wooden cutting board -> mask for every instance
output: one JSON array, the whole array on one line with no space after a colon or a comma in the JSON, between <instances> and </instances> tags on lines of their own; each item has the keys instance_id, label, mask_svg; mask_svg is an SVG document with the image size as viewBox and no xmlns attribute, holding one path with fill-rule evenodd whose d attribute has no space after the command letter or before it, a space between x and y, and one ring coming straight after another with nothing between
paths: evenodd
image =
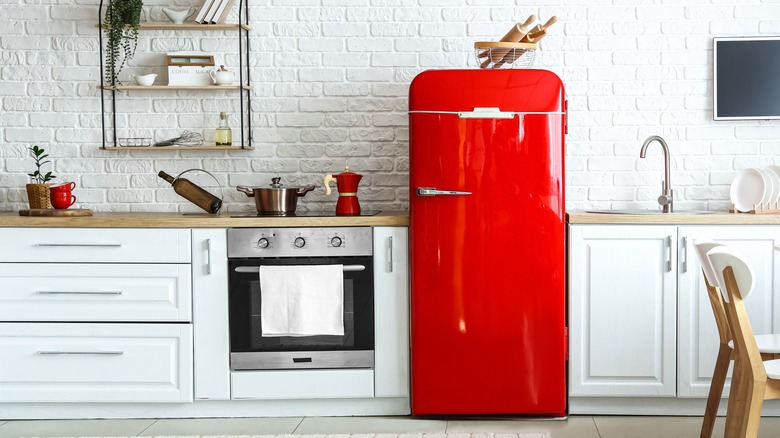
<instances>
[{"instance_id":1,"label":"wooden cutting board","mask_svg":"<svg viewBox=\"0 0 780 438\"><path fill-rule=\"evenodd\" d=\"M91 216L93 215L93 211L88 209L66 209L62 210L58 209L28 209L24 210L19 210L19 216L53 217L68 217Z\"/></svg>"}]
</instances>

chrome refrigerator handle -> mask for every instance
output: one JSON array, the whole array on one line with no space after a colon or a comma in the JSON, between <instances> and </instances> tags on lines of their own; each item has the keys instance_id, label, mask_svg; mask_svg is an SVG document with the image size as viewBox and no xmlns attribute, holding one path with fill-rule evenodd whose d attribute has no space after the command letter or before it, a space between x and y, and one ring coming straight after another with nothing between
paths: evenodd
<instances>
[{"instance_id":1,"label":"chrome refrigerator handle","mask_svg":"<svg viewBox=\"0 0 780 438\"><path fill-rule=\"evenodd\" d=\"M459 191L439 190L435 188L422 187L418 187L416 191L418 196L426 196L449 195L471 195L472 192Z\"/></svg>"}]
</instances>

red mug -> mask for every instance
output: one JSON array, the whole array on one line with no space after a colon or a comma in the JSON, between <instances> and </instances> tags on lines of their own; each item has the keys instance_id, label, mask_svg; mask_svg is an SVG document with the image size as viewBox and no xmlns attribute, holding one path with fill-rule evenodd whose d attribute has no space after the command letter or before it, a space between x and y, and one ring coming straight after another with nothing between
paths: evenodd
<instances>
[{"instance_id":1,"label":"red mug","mask_svg":"<svg viewBox=\"0 0 780 438\"><path fill-rule=\"evenodd\" d=\"M52 194L57 193L69 193L76 187L75 182L68 182L63 184L50 187L50 190Z\"/></svg>"},{"instance_id":2,"label":"red mug","mask_svg":"<svg viewBox=\"0 0 780 438\"><path fill-rule=\"evenodd\" d=\"M72 195L72 189L76 187L74 182L69 182L64 184L50 187L50 197L52 206L56 209L66 209L73 205L76 201L76 197Z\"/></svg>"},{"instance_id":3,"label":"red mug","mask_svg":"<svg viewBox=\"0 0 780 438\"><path fill-rule=\"evenodd\" d=\"M69 192L65 193L61 193L51 194L51 202L52 206L56 209L66 209L73 205L76 201L76 197Z\"/></svg>"}]
</instances>

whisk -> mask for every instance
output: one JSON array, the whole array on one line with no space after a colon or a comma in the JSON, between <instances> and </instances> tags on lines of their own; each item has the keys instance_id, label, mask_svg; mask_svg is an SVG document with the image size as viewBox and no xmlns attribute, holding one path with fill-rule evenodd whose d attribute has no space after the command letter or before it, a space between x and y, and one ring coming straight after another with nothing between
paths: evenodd
<instances>
[{"instance_id":1,"label":"whisk","mask_svg":"<svg viewBox=\"0 0 780 438\"><path fill-rule=\"evenodd\" d=\"M187 130L184 130L179 137L177 137L155 143L154 146L170 146L174 145L185 146L201 146L203 143L203 138L201 134Z\"/></svg>"}]
</instances>

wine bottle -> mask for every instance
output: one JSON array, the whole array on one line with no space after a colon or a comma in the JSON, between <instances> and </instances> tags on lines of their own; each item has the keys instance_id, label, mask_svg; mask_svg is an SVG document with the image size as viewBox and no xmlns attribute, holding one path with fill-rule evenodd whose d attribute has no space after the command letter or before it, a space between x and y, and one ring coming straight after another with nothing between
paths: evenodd
<instances>
[{"instance_id":1,"label":"wine bottle","mask_svg":"<svg viewBox=\"0 0 780 438\"><path fill-rule=\"evenodd\" d=\"M217 214L221 207L223 201L185 178L175 178L161 170L157 175L161 178L172 184L175 192L207 212L211 214Z\"/></svg>"}]
</instances>

